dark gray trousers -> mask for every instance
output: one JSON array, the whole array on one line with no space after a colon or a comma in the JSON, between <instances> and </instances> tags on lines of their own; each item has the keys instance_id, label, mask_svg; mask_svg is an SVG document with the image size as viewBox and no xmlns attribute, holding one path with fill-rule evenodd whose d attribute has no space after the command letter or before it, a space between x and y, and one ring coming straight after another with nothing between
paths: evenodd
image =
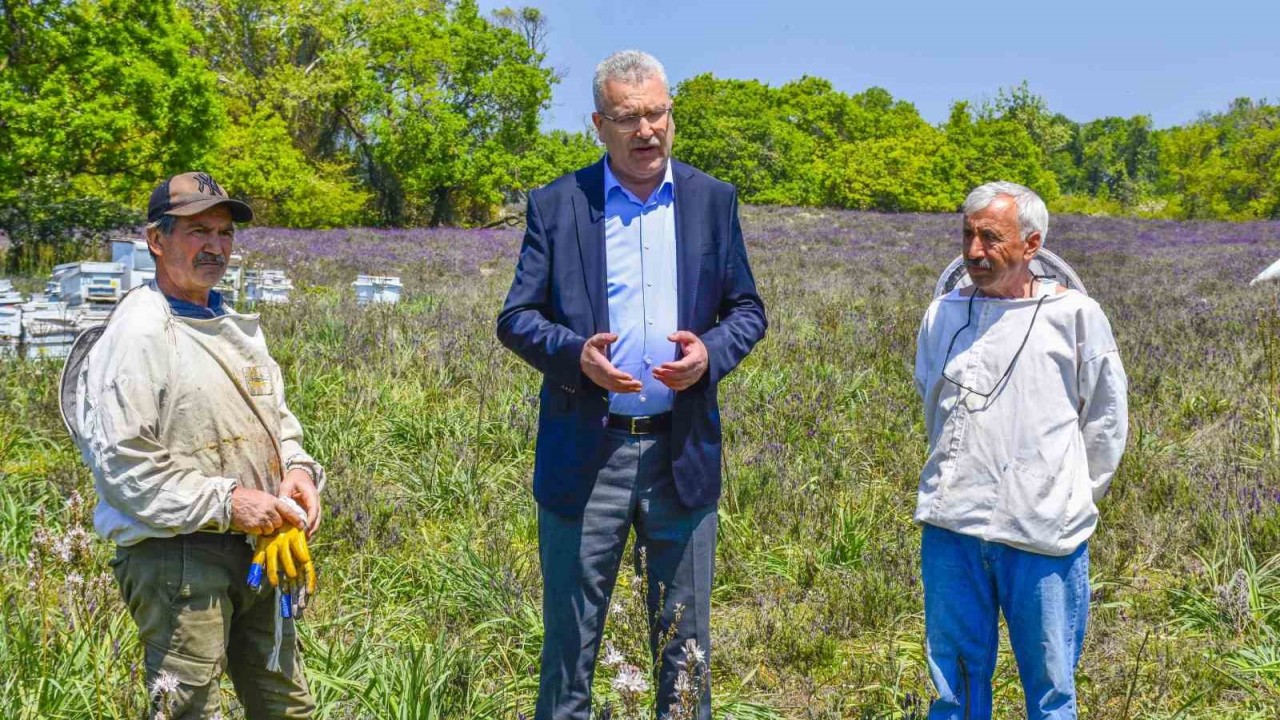
<instances>
[{"instance_id":1,"label":"dark gray trousers","mask_svg":"<svg viewBox=\"0 0 1280 720\"><path fill-rule=\"evenodd\" d=\"M667 588L661 612L661 627L670 626L677 604L684 607L674 641L663 648L655 648L656 633L650 632L650 651L661 659L657 681L657 717L665 715L671 702L684 642L693 637L710 658L710 599L717 526L716 504L688 510L679 501L672 476L669 435L631 436L609 431L609 460L600 472L582 517L568 517L538 508L539 544L544 593L543 600L544 637L536 720L590 720L591 686L606 617L628 534L634 527L637 547L645 547L649 574L648 617L658 613L658 584ZM710 719L710 686L708 674L698 716L702 720Z\"/></svg>"}]
</instances>

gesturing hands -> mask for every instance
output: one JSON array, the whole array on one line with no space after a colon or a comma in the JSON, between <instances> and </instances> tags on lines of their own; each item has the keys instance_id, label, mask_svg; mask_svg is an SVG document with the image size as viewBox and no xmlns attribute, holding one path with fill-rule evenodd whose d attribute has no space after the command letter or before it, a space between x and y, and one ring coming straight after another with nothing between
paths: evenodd
<instances>
[{"instance_id":1,"label":"gesturing hands","mask_svg":"<svg viewBox=\"0 0 1280 720\"><path fill-rule=\"evenodd\" d=\"M677 331L666 338L680 345L682 357L678 360L664 363L653 370L653 377L671 390L682 391L697 383L706 372L709 364L708 354L705 345L694 333L686 331ZM580 358L580 363L583 373L597 385L612 392L633 393L641 391L643 386L640 380L614 366L605 353L605 349L619 338L615 333L602 333L591 336L584 345Z\"/></svg>"},{"instance_id":2,"label":"gesturing hands","mask_svg":"<svg viewBox=\"0 0 1280 720\"><path fill-rule=\"evenodd\" d=\"M665 363L654 369L653 374L662 384L676 391L683 391L698 382L707 370L709 363L708 355L705 345L694 333L686 331L678 331L668 336L669 341L678 343L681 347L682 355L681 359Z\"/></svg>"},{"instance_id":3,"label":"gesturing hands","mask_svg":"<svg viewBox=\"0 0 1280 720\"><path fill-rule=\"evenodd\" d=\"M590 337L584 344L580 358L581 369L585 375L597 385L611 392L626 393L639 392L643 387L640 380L617 368L612 364L604 352L607 347L619 338L615 333L600 333Z\"/></svg>"}]
</instances>

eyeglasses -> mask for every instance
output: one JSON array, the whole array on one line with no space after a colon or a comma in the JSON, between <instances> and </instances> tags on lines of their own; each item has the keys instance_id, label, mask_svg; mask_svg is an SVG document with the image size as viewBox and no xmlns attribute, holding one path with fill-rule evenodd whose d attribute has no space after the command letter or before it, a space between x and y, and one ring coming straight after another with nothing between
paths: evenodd
<instances>
[{"instance_id":1,"label":"eyeglasses","mask_svg":"<svg viewBox=\"0 0 1280 720\"><path fill-rule=\"evenodd\" d=\"M621 132L633 132L639 128L642 119L648 122L649 126L656 126L665 120L673 108L669 106L663 109L643 114L625 116L616 118L601 112L600 115L614 124Z\"/></svg>"},{"instance_id":2,"label":"eyeglasses","mask_svg":"<svg viewBox=\"0 0 1280 720\"><path fill-rule=\"evenodd\" d=\"M1026 345L1042 304L1048 296L1043 294L1037 303L1032 317L1022 341L1005 371L989 391L984 392L971 388L947 375L945 368L955 343L960 334L971 325L973 300L979 292L976 286L968 301L967 318L965 325L958 329L951 339L942 366L942 377L963 390L973 393L985 399L989 399L1006 381Z\"/></svg>"}]
</instances>

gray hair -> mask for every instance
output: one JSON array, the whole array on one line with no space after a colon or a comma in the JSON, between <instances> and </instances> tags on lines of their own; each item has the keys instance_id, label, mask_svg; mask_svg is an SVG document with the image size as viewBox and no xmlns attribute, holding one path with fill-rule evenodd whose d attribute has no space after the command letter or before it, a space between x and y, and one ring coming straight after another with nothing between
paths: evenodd
<instances>
[{"instance_id":1,"label":"gray hair","mask_svg":"<svg viewBox=\"0 0 1280 720\"><path fill-rule=\"evenodd\" d=\"M146 225L146 229L157 229L161 235L167 237L172 234L178 220L177 216L165 214L158 220Z\"/></svg>"},{"instance_id":2,"label":"gray hair","mask_svg":"<svg viewBox=\"0 0 1280 720\"><path fill-rule=\"evenodd\" d=\"M604 86L610 80L631 85L637 85L648 79L655 77L661 80L664 86L669 87L664 67L654 56L639 50L622 50L609 55L597 65L593 79L593 92L595 108L599 112L606 112Z\"/></svg>"},{"instance_id":3,"label":"gray hair","mask_svg":"<svg viewBox=\"0 0 1280 720\"><path fill-rule=\"evenodd\" d=\"M156 229L164 237L168 237L172 235L178 220L177 216L165 214L158 220L147 224L145 229ZM153 261L158 260L157 256L150 248L149 242L148 245L148 251Z\"/></svg>"},{"instance_id":4,"label":"gray hair","mask_svg":"<svg viewBox=\"0 0 1280 720\"><path fill-rule=\"evenodd\" d=\"M1015 201L1020 235L1023 240L1035 233L1040 233L1042 245L1047 237L1049 214L1044 201L1032 190L1022 185L1005 181L996 181L981 185L970 192L962 204L962 212L966 217L987 208L998 196L1009 196Z\"/></svg>"}]
</instances>

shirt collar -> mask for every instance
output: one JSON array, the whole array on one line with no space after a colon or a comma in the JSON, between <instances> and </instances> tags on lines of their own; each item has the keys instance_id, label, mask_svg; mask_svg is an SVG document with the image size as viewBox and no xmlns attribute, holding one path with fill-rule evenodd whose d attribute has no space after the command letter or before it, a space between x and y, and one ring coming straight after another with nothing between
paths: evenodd
<instances>
[{"instance_id":1,"label":"shirt collar","mask_svg":"<svg viewBox=\"0 0 1280 720\"><path fill-rule=\"evenodd\" d=\"M200 306L175 297L165 296L168 301L173 312L181 317L201 319L211 319L227 314L222 296L218 291L210 289L207 306Z\"/></svg>"},{"instance_id":2,"label":"shirt collar","mask_svg":"<svg viewBox=\"0 0 1280 720\"><path fill-rule=\"evenodd\" d=\"M661 197L663 192L674 192L674 183L671 158L667 159L663 182L655 189L647 201L642 201L618 181L611 169L607 153L604 160L604 189L606 200L615 188L621 190L627 198L642 206Z\"/></svg>"}]
</instances>

